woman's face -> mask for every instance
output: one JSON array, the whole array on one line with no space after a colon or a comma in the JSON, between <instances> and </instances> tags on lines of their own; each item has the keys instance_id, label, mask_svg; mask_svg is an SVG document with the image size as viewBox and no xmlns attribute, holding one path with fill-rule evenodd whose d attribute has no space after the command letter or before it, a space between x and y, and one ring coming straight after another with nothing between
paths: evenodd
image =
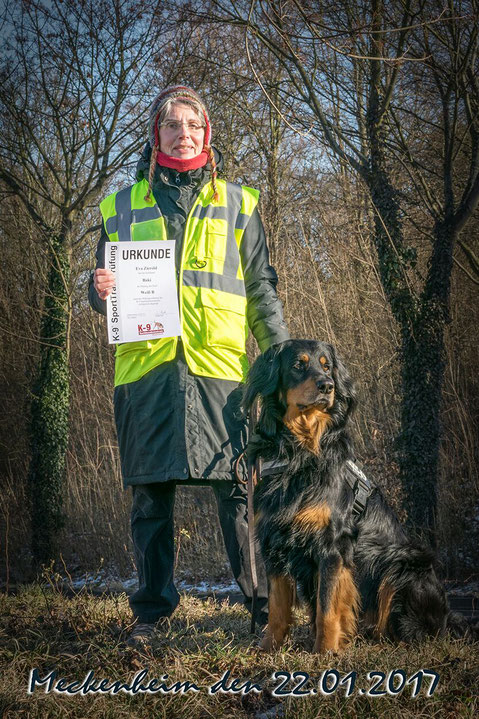
<instances>
[{"instance_id":1,"label":"woman's face","mask_svg":"<svg viewBox=\"0 0 479 719\"><path fill-rule=\"evenodd\" d=\"M160 149L165 154L181 159L190 159L197 156L202 152L204 140L204 132L203 121L198 116L194 110L189 106L178 102L172 105L167 115L159 127Z\"/></svg>"}]
</instances>

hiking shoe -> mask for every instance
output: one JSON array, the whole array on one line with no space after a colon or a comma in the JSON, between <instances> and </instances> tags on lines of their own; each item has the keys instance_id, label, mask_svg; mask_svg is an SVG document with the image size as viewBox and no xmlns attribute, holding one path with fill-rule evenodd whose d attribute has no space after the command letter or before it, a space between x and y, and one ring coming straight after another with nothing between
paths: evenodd
<instances>
[{"instance_id":1,"label":"hiking shoe","mask_svg":"<svg viewBox=\"0 0 479 719\"><path fill-rule=\"evenodd\" d=\"M151 647L157 637L156 626L156 622L152 623L139 623L135 624L126 643L128 646L139 649L145 649Z\"/></svg>"}]
</instances>

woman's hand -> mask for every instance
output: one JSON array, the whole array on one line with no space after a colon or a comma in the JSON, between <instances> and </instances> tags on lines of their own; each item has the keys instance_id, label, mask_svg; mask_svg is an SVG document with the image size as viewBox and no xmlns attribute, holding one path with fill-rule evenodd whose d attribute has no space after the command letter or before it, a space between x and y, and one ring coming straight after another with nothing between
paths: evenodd
<instances>
[{"instance_id":1,"label":"woman's hand","mask_svg":"<svg viewBox=\"0 0 479 719\"><path fill-rule=\"evenodd\" d=\"M112 290L116 283L115 276L109 269L97 268L94 273L94 280L93 284L98 294L101 299L105 299L111 294Z\"/></svg>"}]
</instances>

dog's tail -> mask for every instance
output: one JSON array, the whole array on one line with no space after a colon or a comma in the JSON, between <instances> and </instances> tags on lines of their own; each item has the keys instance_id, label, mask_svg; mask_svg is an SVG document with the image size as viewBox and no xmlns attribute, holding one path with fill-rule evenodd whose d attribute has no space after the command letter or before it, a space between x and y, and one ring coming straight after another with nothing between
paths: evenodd
<instances>
[{"instance_id":1,"label":"dog's tail","mask_svg":"<svg viewBox=\"0 0 479 719\"><path fill-rule=\"evenodd\" d=\"M479 640L479 623L471 621L460 614L456 612L450 611L447 618L446 630L453 639L464 639L469 642L475 642Z\"/></svg>"}]
</instances>

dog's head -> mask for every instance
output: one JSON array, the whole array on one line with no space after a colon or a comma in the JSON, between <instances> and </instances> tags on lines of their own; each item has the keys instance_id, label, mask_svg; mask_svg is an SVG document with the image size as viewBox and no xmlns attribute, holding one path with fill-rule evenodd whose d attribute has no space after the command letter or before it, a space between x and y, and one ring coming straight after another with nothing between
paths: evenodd
<instances>
[{"instance_id":1,"label":"dog's head","mask_svg":"<svg viewBox=\"0 0 479 719\"><path fill-rule=\"evenodd\" d=\"M244 396L244 406L249 409L257 396L261 397L262 403L261 414L257 429L264 436L273 437L278 431L278 425L285 424L291 426L295 423L311 424L323 421L327 426L336 427L344 425L354 405L354 393L352 381L332 345L322 342L310 340L288 340L270 348L256 360L250 370L246 384Z\"/></svg>"}]
</instances>

